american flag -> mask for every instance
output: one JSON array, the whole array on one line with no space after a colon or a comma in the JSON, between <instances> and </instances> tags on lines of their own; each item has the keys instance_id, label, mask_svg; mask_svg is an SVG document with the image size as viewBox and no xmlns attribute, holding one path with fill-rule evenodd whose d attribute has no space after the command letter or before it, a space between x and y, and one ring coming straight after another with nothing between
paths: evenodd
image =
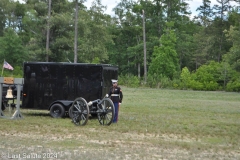
<instances>
[{"instance_id":1,"label":"american flag","mask_svg":"<svg viewBox=\"0 0 240 160\"><path fill-rule=\"evenodd\" d=\"M8 63L4 60L4 63L3 68L10 69L8 70L13 70L14 68Z\"/></svg>"}]
</instances>

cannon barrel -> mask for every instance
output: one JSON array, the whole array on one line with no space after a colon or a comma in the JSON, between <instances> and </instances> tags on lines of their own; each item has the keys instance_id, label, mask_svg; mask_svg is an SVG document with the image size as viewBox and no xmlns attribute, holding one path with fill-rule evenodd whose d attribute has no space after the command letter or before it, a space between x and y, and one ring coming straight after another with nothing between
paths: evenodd
<instances>
[{"instance_id":1,"label":"cannon barrel","mask_svg":"<svg viewBox=\"0 0 240 160\"><path fill-rule=\"evenodd\" d=\"M100 101L100 99L96 99L98 100L91 101L87 103L88 105L89 106L90 106L95 103L99 103Z\"/></svg>"}]
</instances>

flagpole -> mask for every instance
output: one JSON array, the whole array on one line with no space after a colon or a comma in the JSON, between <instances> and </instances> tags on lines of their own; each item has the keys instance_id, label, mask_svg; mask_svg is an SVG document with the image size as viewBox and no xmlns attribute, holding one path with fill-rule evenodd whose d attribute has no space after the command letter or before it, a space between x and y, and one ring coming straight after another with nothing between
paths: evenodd
<instances>
[{"instance_id":1,"label":"flagpole","mask_svg":"<svg viewBox=\"0 0 240 160\"><path fill-rule=\"evenodd\" d=\"M2 78L4 67L4 66L2 66L2 71L1 76ZM2 64L4 65L4 63ZM4 60L5 62L5 59Z\"/></svg>"}]
</instances>

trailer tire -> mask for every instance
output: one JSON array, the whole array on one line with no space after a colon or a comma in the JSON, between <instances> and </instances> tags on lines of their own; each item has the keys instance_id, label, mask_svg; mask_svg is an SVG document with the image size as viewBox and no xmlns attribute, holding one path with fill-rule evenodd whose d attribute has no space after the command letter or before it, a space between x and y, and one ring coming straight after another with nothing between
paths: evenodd
<instances>
[{"instance_id":1,"label":"trailer tire","mask_svg":"<svg viewBox=\"0 0 240 160\"><path fill-rule=\"evenodd\" d=\"M52 105L50 109L50 115L54 118L63 118L65 114L65 110L63 106L63 105L60 104L60 103L56 103Z\"/></svg>"}]
</instances>

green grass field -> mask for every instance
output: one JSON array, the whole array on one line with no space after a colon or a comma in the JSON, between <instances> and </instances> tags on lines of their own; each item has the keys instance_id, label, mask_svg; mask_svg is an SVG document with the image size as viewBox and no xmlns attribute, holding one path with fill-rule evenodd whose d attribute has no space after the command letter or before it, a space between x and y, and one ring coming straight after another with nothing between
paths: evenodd
<instances>
[{"instance_id":1,"label":"green grass field","mask_svg":"<svg viewBox=\"0 0 240 160\"><path fill-rule=\"evenodd\" d=\"M55 119L50 117L48 111L30 110L22 109L23 119L16 120L0 119L0 159L61 159L72 160L87 159L91 160L104 159L147 159L190 159L188 160L197 159L225 159L240 159L240 93L191 91L154 89L139 89L122 87L124 95L124 99L120 109L119 122L110 126L100 126L97 119L90 119L86 126L75 126L69 118ZM5 112L9 112L7 108Z\"/></svg>"}]
</instances>

